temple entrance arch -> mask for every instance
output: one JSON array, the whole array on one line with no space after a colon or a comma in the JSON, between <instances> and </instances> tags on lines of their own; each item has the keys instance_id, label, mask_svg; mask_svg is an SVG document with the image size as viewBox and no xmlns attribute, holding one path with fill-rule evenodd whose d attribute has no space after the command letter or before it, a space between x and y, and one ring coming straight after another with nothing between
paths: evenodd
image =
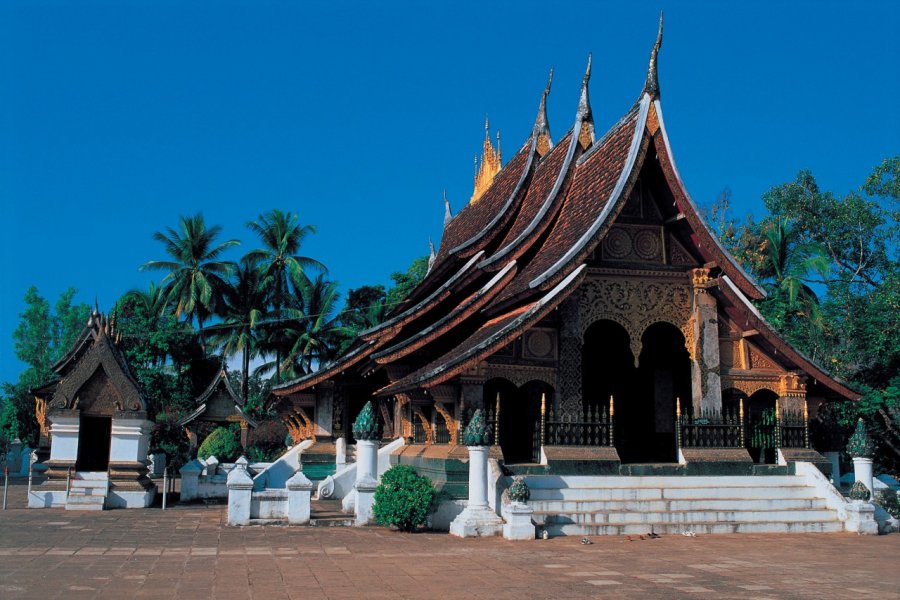
<instances>
[{"instance_id":1,"label":"temple entrance arch","mask_svg":"<svg viewBox=\"0 0 900 600\"><path fill-rule=\"evenodd\" d=\"M494 431L499 431L499 439L493 442L501 447L505 464L540 462L540 419L541 397L545 394L548 405L553 402L554 390L550 385L542 381L532 380L519 387L504 378L493 378L484 383L484 399L488 414L500 422Z\"/></svg>"},{"instance_id":2,"label":"temple entrance arch","mask_svg":"<svg viewBox=\"0 0 900 600\"><path fill-rule=\"evenodd\" d=\"M768 389L760 389L752 394L746 402L747 435L746 439L747 447L752 459L756 462L770 464L777 464L776 415L776 401L778 397L777 393Z\"/></svg>"},{"instance_id":3,"label":"temple entrance arch","mask_svg":"<svg viewBox=\"0 0 900 600\"><path fill-rule=\"evenodd\" d=\"M585 332L582 350L582 409L607 407L611 396L615 398L616 411L623 410L625 404L633 391L635 370L634 359L631 350L631 342L628 334L623 326L613 320L598 320L591 324Z\"/></svg>"},{"instance_id":4,"label":"temple entrance arch","mask_svg":"<svg viewBox=\"0 0 900 600\"><path fill-rule=\"evenodd\" d=\"M691 407L691 365L683 334L677 327L667 322L658 322L649 326L642 335L642 349L636 374L633 400L620 409L617 402L617 418L625 408L621 426L617 423L617 439L623 437L623 446L620 452L623 462L677 462L675 430L676 398L680 398L683 412Z\"/></svg>"}]
</instances>

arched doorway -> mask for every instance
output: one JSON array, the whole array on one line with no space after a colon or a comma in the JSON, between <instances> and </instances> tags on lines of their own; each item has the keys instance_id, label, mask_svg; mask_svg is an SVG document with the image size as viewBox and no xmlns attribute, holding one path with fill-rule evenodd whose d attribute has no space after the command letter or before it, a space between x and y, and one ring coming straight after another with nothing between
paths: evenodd
<instances>
[{"instance_id":1,"label":"arched doorway","mask_svg":"<svg viewBox=\"0 0 900 600\"><path fill-rule=\"evenodd\" d=\"M584 409L607 408L611 395L615 402L614 435L616 446L622 459L627 462L640 446L642 432L632 424L639 416L635 401L635 379L636 371L628 333L620 324L609 320L598 320L585 331L582 353L582 401Z\"/></svg>"},{"instance_id":2,"label":"arched doorway","mask_svg":"<svg viewBox=\"0 0 900 600\"><path fill-rule=\"evenodd\" d=\"M777 463L777 451L775 406L778 396L774 391L763 389L752 394L747 401L747 428L746 443L752 459L757 463L773 464Z\"/></svg>"},{"instance_id":3,"label":"arched doorway","mask_svg":"<svg viewBox=\"0 0 900 600\"><path fill-rule=\"evenodd\" d=\"M642 336L642 347L635 385L636 397L630 408L628 425L631 444L628 448L627 456L622 457L624 462L677 462L675 430L676 398L681 398L682 411L691 409L691 366L683 335L676 326L663 322L658 322L647 328Z\"/></svg>"}]
</instances>

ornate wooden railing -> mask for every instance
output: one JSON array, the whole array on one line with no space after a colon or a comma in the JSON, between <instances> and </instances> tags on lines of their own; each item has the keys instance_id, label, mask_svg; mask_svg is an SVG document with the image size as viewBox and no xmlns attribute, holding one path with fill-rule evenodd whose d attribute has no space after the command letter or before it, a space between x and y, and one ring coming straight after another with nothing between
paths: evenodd
<instances>
[{"instance_id":1,"label":"ornate wooden railing","mask_svg":"<svg viewBox=\"0 0 900 600\"><path fill-rule=\"evenodd\" d=\"M804 405L804 411L782 411L779 421L780 441L780 447L785 448L809 448L808 415Z\"/></svg>"},{"instance_id":2,"label":"ornate wooden railing","mask_svg":"<svg viewBox=\"0 0 900 600\"><path fill-rule=\"evenodd\" d=\"M451 435L443 416L439 414L436 414L433 419L434 441L435 444L449 444L451 440Z\"/></svg>"}]
</instances>

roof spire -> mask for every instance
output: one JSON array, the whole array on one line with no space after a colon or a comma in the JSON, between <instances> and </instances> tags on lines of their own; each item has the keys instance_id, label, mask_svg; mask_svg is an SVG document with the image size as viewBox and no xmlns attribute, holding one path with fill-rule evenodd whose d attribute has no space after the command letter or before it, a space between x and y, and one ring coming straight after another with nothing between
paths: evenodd
<instances>
[{"instance_id":1,"label":"roof spire","mask_svg":"<svg viewBox=\"0 0 900 600\"><path fill-rule=\"evenodd\" d=\"M538 112L533 129L533 137L537 140L536 145L536 150L540 156L544 156L553 146L546 110L546 102L551 88L553 76L553 69L552 66L549 72L548 81L544 91L542 94Z\"/></svg>"},{"instance_id":2,"label":"roof spire","mask_svg":"<svg viewBox=\"0 0 900 600\"><path fill-rule=\"evenodd\" d=\"M428 267L429 272L436 259L436 253L434 245L432 240L429 235L429 250Z\"/></svg>"},{"instance_id":3,"label":"roof spire","mask_svg":"<svg viewBox=\"0 0 900 600\"><path fill-rule=\"evenodd\" d=\"M658 35L652 48L649 63L647 77L644 88L643 93L649 94L652 97L659 97L660 93L658 77L658 54L661 47L663 36L663 13L660 11Z\"/></svg>"},{"instance_id":4,"label":"roof spire","mask_svg":"<svg viewBox=\"0 0 900 600\"><path fill-rule=\"evenodd\" d=\"M443 192L443 199L445 211L444 216L444 227L446 227L452 219L453 217L449 201L447 200L446 189Z\"/></svg>"},{"instance_id":5,"label":"roof spire","mask_svg":"<svg viewBox=\"0 0 900 600\"><path fill-rule=\"evenodd\" d=\"M476 155L476 170L473 194L469 203L475 203L490 186L495 176L501 169L502 160L499 145L499 131L498 134L498 146L495 151L491 141L489 131L489 121L486 116L485 123L485 136L483 144L483 151L480 166L478 163L478 158Z\"/></svg>"},{"instance_id":6,"label":"roof spire","mask_svg":"<svg viewBox=\"0 0 900 600\"><path fill-rule=\"evenodd\" d=\"M579 142L584 148L588 148L594 141L594 131L592 113L589 97L589 82L591 74L592 64L592 56L589 52L587 68L583 79L577 117L581 122L581 130L579 134Z\"/></svg>"}]
</instances>

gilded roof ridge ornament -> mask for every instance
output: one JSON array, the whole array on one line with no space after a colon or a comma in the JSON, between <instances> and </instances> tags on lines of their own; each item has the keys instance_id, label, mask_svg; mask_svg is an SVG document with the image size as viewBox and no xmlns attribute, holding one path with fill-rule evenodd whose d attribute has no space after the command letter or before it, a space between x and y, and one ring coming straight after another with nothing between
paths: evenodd
<instances>
[{"instance_id":1,"label":"gilded roof ridge ornament","mask_svg":"<svg viewBox=\"0 0 900 600\"><path fill-rule=\"evenodd\" d=\"M483 144L483 151L480 163L476 154L475 161L476 173L475 171L474 191L469 203L475 203L490 186L495 176L501 170L502 162L502 158L500 146L500 136L498 131L497 137L498 145L495 151L490 138L489 127L489 120L486 116L485 121L485 136Z\"/></svg>"},{"instance_id":2,"label":"gilded roof ridge ornament","mask_svg":"<svg viewBox=\"0 0 900 600\"><path fill-rule=\"evenodd\" d=\"M578 140L582 147L586 149L594 142L595 138L592 113L589 96L589 84L592 68L592 54L589 53L587 66L585 74L583 78L577 116L577 120L581 122L581 127Z\"/></svg>"},{"instance_id":3,"label":"gilded roof ridge ornament","mask_svg":"<svg viewBox=\"0 0 900 600\"><path fill-rule=\"evenodd\" d=\"M540 156L544 156L553 147L553 143L546 111L546 104L551 88L554 70L551 66L547 83L541 97L538 113L535 122L532 135L536 141L536 151Z\"/></svg>"},{"instance_id":4,"label":"gilded roof ridge ornament","mask_svg":"<svg viewBox=\"0 0 900 600\"><path fill-rule=\"evenodd\" d=\"M447 198L446 189L443 192L443 201L445 210L444 215L444 219L443 224L445 228L453 218L453 216L450 204Z\"/></svg>"},{"instance_id":5,"label":"gilded roof ridge ornament","mask_svg":"<svg viewBox=\"0 0 900 600\"><path fill-rule=\"evenodd\" d=\"M663 36L663 11L660 12L658 34L656 40L652 48L648 68L647 78L644 86L643 93L649 94L653 98L660 98L660 91L658 77L658 54L662 44Z\"/></svg>"}]
</instances>

